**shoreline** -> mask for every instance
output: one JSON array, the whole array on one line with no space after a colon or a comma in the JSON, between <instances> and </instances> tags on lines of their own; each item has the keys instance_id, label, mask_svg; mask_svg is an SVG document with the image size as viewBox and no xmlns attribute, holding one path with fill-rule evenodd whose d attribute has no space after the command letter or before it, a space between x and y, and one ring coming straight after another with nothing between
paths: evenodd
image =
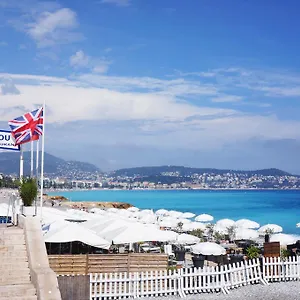
<instances>
[{"instance_id":1,"label":"shoreline","mask_svg":"<svg viewBox=\"0 0 300 300\"><path fill-rule=\"evenodd\" d=\"M205 188L207 189L201 188L178 188L162 189L164 188L159 189L141 188L125 189L115 188L111 189L107 188L92 188L88 189L44 189L45 193L55 193L56 191L61 192L68 192L77 191L75 192L84 191L177 191L175 190L182 191L300 191L300 188L283 189L273 188L263 188L259 189L255 188Z\"/></svg>"}]
</instances>

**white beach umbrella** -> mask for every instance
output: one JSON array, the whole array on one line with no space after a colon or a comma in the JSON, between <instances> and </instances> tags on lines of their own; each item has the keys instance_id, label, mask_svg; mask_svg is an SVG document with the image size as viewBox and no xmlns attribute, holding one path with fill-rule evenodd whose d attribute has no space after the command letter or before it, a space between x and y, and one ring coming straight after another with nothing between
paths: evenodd
<instances>
[{"instance_id":1,"label":"white beach umbrella","mask_svg":"<svg viewBox=\"0 0 300 300\"><path fill-rule=\"evenodd\" d=\"M186 218L187 219L195 217L195 214L190 212L186 212L182 213L183 214L179 217L182 218Z\"/></svg>"},{"instance_id":2,"label":"white beach umbrella","mask_svg":"<svg viewBox=\"0 0 300 300\"><path fill-rule=\"evenodd\" d=\"M173 217L174 218L180 218L181 217L183 213L182 212L171 210L173 211L169 211L169 216Z\"/></svg>"},{"instance_id":3,"label":"white beach umbrella","mask_svg":"<svg viewBox=\"0 0 300 300\"><path fill-rule=\"evenodd\" d=\"M163 220L159 222L159 226L162 227L173 228L177 227L177 223L178 224L176 220L170 219L165 219L167 220Z\"/></svg>"},{"instance_id":4,"label":"white beach umbrella","mask_svg":"<svg viewBox=\"0 0 300 300\"><path fill-rule=\"evenodd\" d=\"M213 221L214 218L212 218L214 217L208 214L202 214L198 215L195 219L195 221L204 222L209 222Z\"/></svg>"},{"instance_id":5,"label":"white beach umbrella","mask_svg":"<svg viewBox=\"0 0 300 300\"><path fill-rule=\"evenodd\" d=\"M204 243L199 243L191 247L191 252L195 254L210 255L225 255L226 253L226 252L225 248L224 248L218 244L211 242L202 242Z\"/></svg>"},{"instance_id":6,"label":"white beach umbrella","mask_svg":"<svg viewBox=\"0 0 300 300\"><path fill-rule=\"evenodd\" d=\"M157 220L156 221L157 216L150 214L149 215L145 215L141 217L139 221L145 224L155 224Z\"/></svg>"},{"instance_id":7,"label":"white beach umbrella","mask_svg":"<svg viewBox=\"0 0 300 300\"><path fill-rule=\"evenodd\" d=\"M129 207L127 210L127 211L132 212L138 212L139 210L139 208L135 207Z\"/></svg>"},{"instance_id":8,"label":"white beach umbrella","mask_svg":"<svg viewBox=\"0 0 300 300\"><path fill-rule=\"evenodd\" d=\"M99 215L103 215L107 213L105 210L98 208L93 208L89 211L92 213L99 214Z\"/></svg>"},{"instance_id":9,"label":"white beach umbrella","mask_svg":"<svg viewBox=\"0 0 300 300\"><path fill-rule=\"evenodd\" d=\"M241 219L237 221L236 220L235 224L237 227L242 228L255 229L260 227L260 224L254 221L247 219Z\"/></svg>"},{"instance_id":10,"label":"white beach umbrella","mask_svg":"<svg viewBox=\"0 0 300 300\"><path fill-rule=\"evenodd\" d=\"M155 214L161 216L165 216L169 214L169 211L164 209L160 209L156 211Z\"/></svg>"},{"instance_id":11,"label":"white beach umbrella","mask_svg":"<svg viewBox=\"0 0 300 300\"><path fill-rule=\"evenodd\" d=\"M119 209L116 213L116 214L121 216L128 217L132 215L132 212L125 209Z\"/></svg>"},{"instance_id":12,"label":"white beach umbrella","mask_svg":"<svg viewBox=\"0 0 300 300\"><path fill-rule=\"evenodd\" d=\"M265 234L266 231L272 231L274 233L278 233L283 231L283 228L281 226L274 224L267 224L263 226L258 229L258 232L264 234Z\"/></svg>"},{"instance_id":13,"label":"white beach umbrella","mask_svg":"<svg viewBox=\"0 0 300 300\"><path fill-rule=\"evenodd\" d=\"M144 210L140 210L139 213L141 215L150 214L154 214L153 210L151 209L142 209Z\"/></svg>"},{"instance_id":14,"label":"white beach umbrella","mask_svg":"<svg viewBox=\"0 0 300 300\"><path fill-rule=\"evenodd\" d=\"M259 233L255 230L246 228L242 228L240 227L236 229L235 234L235 239L240 240L240 239L249 240L255 240L259 237Z\"/></svg>"},{"instance_id":15,"label":"white beach umbrella","mask_svg":"<svg viewBox=\"0 0 300 300\"><path fill-rule=\"evenodd\" d=\"M272 234L270 237L270 242L280 242L281 245L288 245L296 243L299 239L300 241L300 236L289 234L277 233L279 234Z\"/></svg>"},{"instance_id":16,"label":"white beach umbrella","mask_svg":"<svg viewBox=\"0 0 300 300\"><path fill-rule=\"evenodd\" d=\"M204 231L206 228L205 224L198 222L190 222L192 223L187 223L182 226L183 231L190 231L199 229Z\"/></svg>"},{"instance_id":17,"label":"white beach umbrella","mask_svg":"<svg viewBox=\"0 0 300 300\"><path fill-rule=\"evenodd\" d=\"M113 207L112 208L108 208L107 211L108 212L114 213L118 212L118 209Z\"/></svg>"},{"instance_id":18,"label":"white beach umbrella","mask_svg":"<svg viewBox=\"0 0 300 300\"><path fill-rule=\"evenodd\" d=\"M179 234L177 237L176 241L174 241L178 244L185 244L189 245L196 244L200 242L200 239L197 237L193 235L182 233L184 234Z\"/></svg>"},{"instance_id":19,"label":"white beach umbrella","mask_svg":"<svg viewBox=\"0 0 300 300\"><path fill-rule=\"evenodd\" d=\"M220 227L227 228L235 225L235 221L231 219L221 219L216 222L216 226L222 228Z\"/></svg>"},{"instance_id":20,"label":"white beach umbrella","mask_svg":"<svg viewBox=\"0 0 300 300\"><path fill-rule=\"evenodd\" d=\"M78 241L94 247L105 249L109 249L111 243L104 239L100 237L90 230L72 222L62 221L58 221L55 225L50 223L50 229L44 234L44 238L45 242L54 243L58 243L71 242Z\"/></svg>"},{"instance_id":21,"label":"white beach umbrella","mask_svg":"<svg viewBox=\"0 0 300 300\"><path fill-rule=\"evenodd\" d=\"M186 223L191 223L192 221L188 219L180 218L179 219L175 219L177 220L177 224L179 223L188 224Z\"/></svg>"}]
</instances>

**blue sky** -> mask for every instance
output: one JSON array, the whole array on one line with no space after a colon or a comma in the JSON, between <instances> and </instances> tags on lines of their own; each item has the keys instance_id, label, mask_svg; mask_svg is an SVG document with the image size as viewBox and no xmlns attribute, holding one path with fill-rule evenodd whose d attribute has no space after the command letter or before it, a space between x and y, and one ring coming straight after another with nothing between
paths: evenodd
<instances>
[{"instance_id":1,"label":"blue sky","mask_svg":"<svg viewBox=\"0 0 300 300\"><path fill-rule=\"evenodd\" d=\"M0 122L2 129L7 129L7 120L34 108L45 100L47 105L46 149L53 154L63 157L94 162L103 170L129 166L169 164L223 168L248 169L275 167L300 174L300 167L297 162L300 145L300 73L299 44L300 22L297 12L300 8L298 1L241 1L203 0L199 1L159 0L104 0L72 1L0 0Z\"/></svg>"}]
</instances>

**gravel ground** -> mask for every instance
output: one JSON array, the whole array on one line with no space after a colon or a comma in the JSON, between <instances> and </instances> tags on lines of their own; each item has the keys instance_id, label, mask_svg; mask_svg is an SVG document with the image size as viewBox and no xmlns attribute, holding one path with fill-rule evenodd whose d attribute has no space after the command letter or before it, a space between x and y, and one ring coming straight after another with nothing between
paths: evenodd
<instances>
[{"instance_id":1,"label":"gravel ground","mask_svg":"<svg viewBox=\"0 0 300 300\"><path fill-rule=\"evenodd\" d=\"M222 293L203 293L199 294L189 295L185 298L180 298L176 296L160 297L142 298L145 300L177 300L181 299L192 300L252 300L300 300L300 281L292 281L290 282L271 283L267 287L261 284L251 285L245 286L230 290L230 294L226 295Z\"/></svg>"}]
</instances>

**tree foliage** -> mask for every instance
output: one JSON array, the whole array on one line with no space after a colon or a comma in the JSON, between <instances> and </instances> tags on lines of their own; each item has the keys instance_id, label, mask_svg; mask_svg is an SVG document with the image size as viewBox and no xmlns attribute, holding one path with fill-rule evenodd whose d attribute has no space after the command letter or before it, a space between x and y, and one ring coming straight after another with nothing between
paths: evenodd
<instances>
[{"instance_id":1,"label":"tree foliage","mask_svg":"<svg viewBox=\"0 0 300 300\"><path fill-rule=\"evenodd\" d=\"M38 189L36 180L33 178L24 178L22 181L20 188L20 196L23 201L25 207L26 206L32 206L32 204L37 196L38 192Z\"/></svg>"}]
</instances>

